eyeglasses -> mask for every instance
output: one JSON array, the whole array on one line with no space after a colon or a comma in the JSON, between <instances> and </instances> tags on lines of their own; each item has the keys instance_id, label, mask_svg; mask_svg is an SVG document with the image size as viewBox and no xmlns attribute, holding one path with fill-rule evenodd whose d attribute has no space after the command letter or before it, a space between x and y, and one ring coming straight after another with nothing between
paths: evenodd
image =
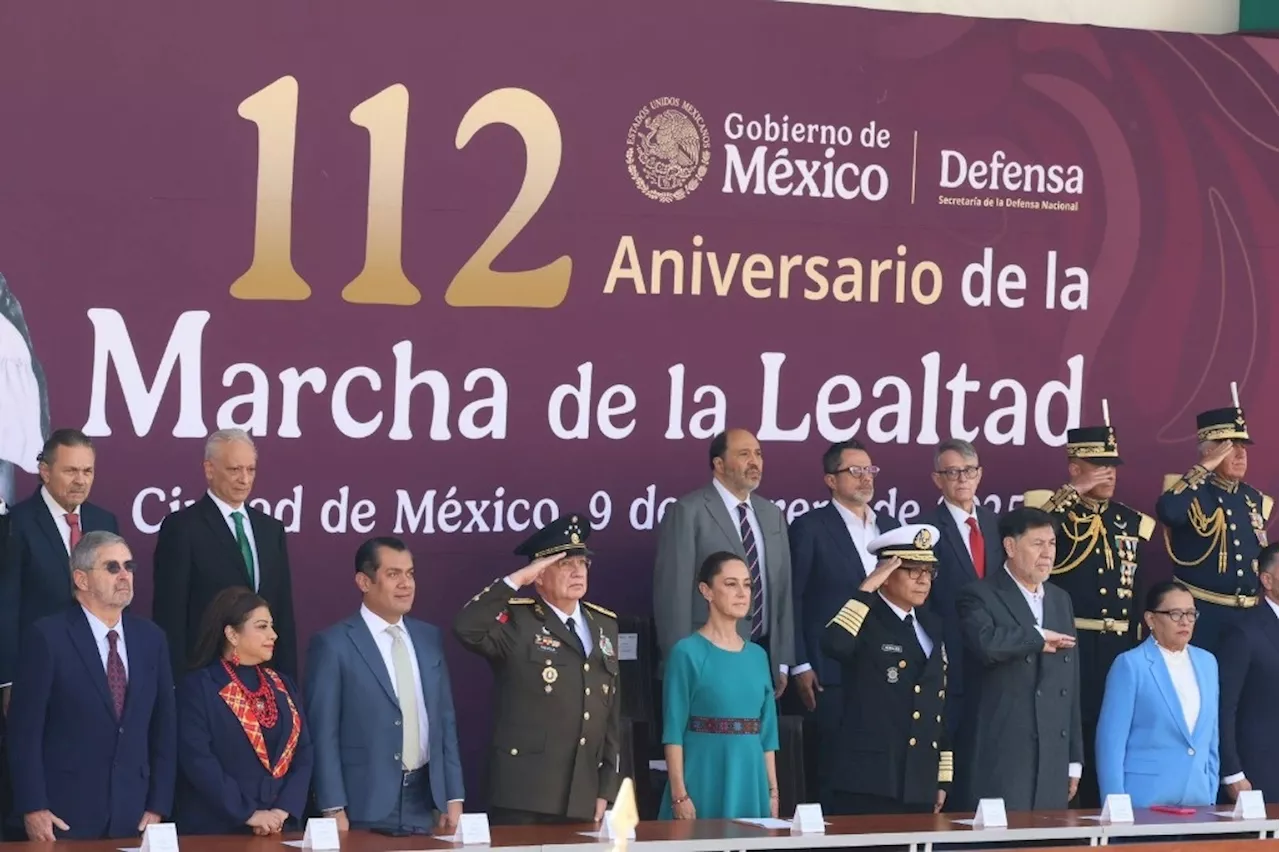
<instances>
[{"instance_id":1,"label":"eyeglasses","mask_svg":"<svg viewBox=\"0 0 1280 852\"><path fill-rule=\"evenodd\" d=\"M1198 618L1199 614L1197 610L1193 609L1189 610L1153 610L1154 613L1162 614L1167 616L1176 623L1181 623L1185 620L1194 623Z\"/></svg>"},{"instance_id":2,"label":"eyeglasses","mask_svg":"<svg viewBox=\"0 0 1280 852\"><path fill-rule=\"evenodd\" d=\"M968 466L964 468L949 468L942 470L936 471L937 474L951 481L956 481L960 479L971 480L979 476L982 470L981 466Z\"/></svg>"},{"instance_id":3,"label":"eyeglasses","mask_svg":"<svg viewBox=\"0 0 1280 852\"><path fill-rule=\"evenodd\" d=\"M874 478L881 471L880 467L872 465L864 467L860 466L852 466L834 471L833 474L837 475L841 473L846 473L855 478L860 478L865 477Z\"/></svg>"},{"instance_id":4,"label":"eyeglasses","mask_svg":"<svg viewBox=\"0 0 1280 852\"><path fill-rule=\"evenodd\" d=\"M937 570L936 566L926 565L912 565L910 566L901 566L898 570L906 571L912 580L918 580L922 575L927 574L931 580L936 578Z\"/></svg>"},{"instance_id":5,"label":"eyeglasses","mask_svg":"<svg viewBox=\"0 0 1280 852\"><path fill-rule=\"evenodd\" d=\"M132 560L128 560L122 563L116 560L110 560L103 565L104 570L113 575L117 575L123 571L127 571L131 574L135 573L137 565L136 561Z\"/></svg>"}]
</instances>

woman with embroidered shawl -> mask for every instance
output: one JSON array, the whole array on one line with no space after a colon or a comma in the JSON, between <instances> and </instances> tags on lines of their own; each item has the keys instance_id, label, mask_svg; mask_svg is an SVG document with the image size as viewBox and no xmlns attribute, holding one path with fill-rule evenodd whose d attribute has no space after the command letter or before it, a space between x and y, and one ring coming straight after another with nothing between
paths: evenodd
<instances>
[{"instance_id":1,"label":"woman with embroidered shawl","mask_svg":"<svg viewBox=\"0 0 1280 852\"><path fill-rule=\"evenodd\" d=\"M314 761L312 746L296 685L266 665L272 658L276 637L268 604L246 587L232 587L221 592L207 608L191 662L193 670L177 686L179 775L173 817L179 834L252 834L266 836L296 828L306 807Z\"/></svg>"}]
</instances>

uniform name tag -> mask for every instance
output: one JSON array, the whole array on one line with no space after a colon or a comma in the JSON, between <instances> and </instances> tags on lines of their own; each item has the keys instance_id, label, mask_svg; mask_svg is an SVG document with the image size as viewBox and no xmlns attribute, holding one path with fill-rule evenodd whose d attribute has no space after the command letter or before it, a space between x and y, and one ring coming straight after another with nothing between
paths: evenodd
<instances>
[{"instance_id":1,"label":"uniform name tag","mask_svg":"<svg viewBox=\"0 0 1280 852\"><path fill-rule=\"evenodd\" d=\"M899 654L903 654L903 648L901 645L893 644L882 644L881 651L886 653Z\"/></svg>"}]
</instances>

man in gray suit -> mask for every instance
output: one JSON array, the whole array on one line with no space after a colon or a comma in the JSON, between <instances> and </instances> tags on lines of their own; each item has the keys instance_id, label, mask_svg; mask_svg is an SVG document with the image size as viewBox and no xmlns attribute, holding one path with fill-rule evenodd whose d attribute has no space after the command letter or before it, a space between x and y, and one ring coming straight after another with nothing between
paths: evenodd
<instances>
[{"instance_id":1,"label":"man in gray suit","mask_svg":"<svg viewBox=\"0 0 1280 852\"><path fill-rule=\"evenodd\" d=\"M759 643L769 652L778 697L786 689L788 668L796 663L790 551L786 521L775 504L753 493L762 479L763 459L760 444L748 430L735 429L716 435L710 446L711 483L669 505L661 522L654 575L654 615L658 642L664 662L673 645L707 622L709 605L697 590L697 575L704 558L718 551L732 551L744 559L751 573L753 600L750 615L738 622L742 638Z\"/></svg>"},{"instance_id":2,"label":"man in gray suit","mask_svg":"<svg viewBox=\"0 0 1280 852\"><path fill-rule=\"evenodd\" d=\"M966 655L970 655L966 690L977 689L975 711L961 722L961 744L954 762L962 777L962 808L972 808L980 798L1002 798L1008 811L1065 809L1076 793L1082 771L1083 753L1079 690L1079 666L1071 598L1065 591L1046 582L1056 559L1056 518L1041 510L1023 507L1004 513L998 525L1006 562L962 589L956 603Z\"/></svg>"},{"instance_id":3,"label":"man in gray suit","mask_svg":"<svg viewBox=\"0 0 1280 852\"><path fill-rule=\"evenodd\" d=\"M325 815L336 819L341 830L355 828L398 834L454 833L461 816L464 791L452 694L440 629L407 616L416 597L413 558L402 540L379 536L363 543L356 553L356 583L364 598L359 612L314 636L310 645L305 678L306 709L316 756L313 783L317 804Z\"/></svg>"}]
</instances>

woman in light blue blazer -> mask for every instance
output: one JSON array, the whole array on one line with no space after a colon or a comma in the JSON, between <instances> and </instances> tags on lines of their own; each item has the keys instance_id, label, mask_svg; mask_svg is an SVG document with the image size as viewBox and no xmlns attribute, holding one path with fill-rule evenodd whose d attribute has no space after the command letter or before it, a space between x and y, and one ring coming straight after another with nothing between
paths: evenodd
<instances>
[{"instance_id":1,"label":"woman in light blue blazer","mask_svg":"<svg viewBox=\"0 0 1280 852\"><path fill-rule=\"evenodd\" d=\"M1204 806L1215 804L1219 782L1219 679L1216 659L1211 653L1189 644L1197 617L1194 599L1182 583L1167 581L1154 585L1147 594L1144 620L1151 634L1142 644L1116 658L1108 674L1096 735L1096 762L1101 795L1128 794L1135 808L1156 805Z\"/></svg>"}]
</instances>

